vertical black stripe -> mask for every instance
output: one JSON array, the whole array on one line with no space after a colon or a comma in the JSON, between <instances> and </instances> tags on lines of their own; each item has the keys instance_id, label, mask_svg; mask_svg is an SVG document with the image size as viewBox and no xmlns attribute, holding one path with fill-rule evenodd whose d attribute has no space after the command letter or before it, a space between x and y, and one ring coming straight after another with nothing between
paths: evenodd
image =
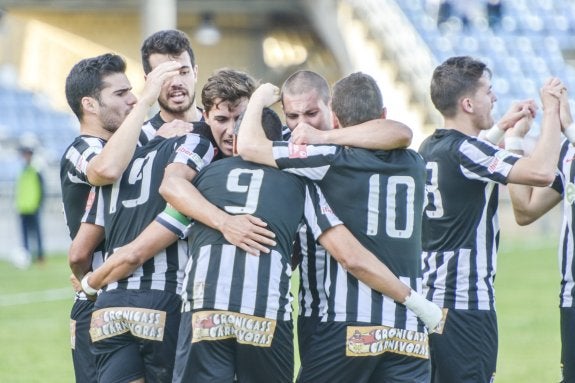
<instances>
[{"instance_id":1,"label":"vertical black stripe","mask_svg":"<svg viewBox=\"0 0 575 383\"><path fill-rule=\"evenodd\" d=\"M271 255L267 254L265 255L261 255L259 259L259 265L257 279L258 289L257 287L258 292L262 291L263 293L256 296L255 308L254 315L264 317L267 309L267 302L268 292L270 288Z\"/></svg>"},{"instance_id":2,"label":"vertical black stripe","mask_svg":"<svg viewBox=\"0 0 575 383\"><path fill-rule=\"evenodd\" d=\"M204 293L203 297L206 302L214 302L215 300L217 289L217 284L219 276L221 260L221 245L214 245L210 247L209 265L207 269L204 289Z\"/></svg>"},{"instance_id":3,"label":"vertical black stripe","mask_svg":"<svg viewBox=\"0 0 575 383\"><path fill-rule=\"evenodd\" d=\"M245 268L247 255L244 251L238 248L235 248L234 262L233 266L229 265L225 265L224 267L233 267L230 290L229 306L230 310L237 311L239 312L241 309L242 301L242 297L244 277L246 276L246 272Z\"/></svg>"}]
</instances>

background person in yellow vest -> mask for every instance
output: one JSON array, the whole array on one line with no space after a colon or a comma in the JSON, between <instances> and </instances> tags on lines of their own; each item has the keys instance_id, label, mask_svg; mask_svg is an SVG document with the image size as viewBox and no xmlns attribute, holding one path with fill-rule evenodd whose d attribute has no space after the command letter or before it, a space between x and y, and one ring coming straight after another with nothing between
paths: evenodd
<instances>
[{"instance_id":1,"label":"background person in yellow vest","mask_svg":"<svg viewBox=\"0 0 575 383\"><path fill-rule=\"evenodd\" d=\"M35 261L44 262L44 254L40 221L40 213L44 196L44 186L43 179L39 171L32 166L33 148L23 146L19 150L24 160L24 166L18 177L16 184L15 196L16 208L21 220L21 225L23 245L25 249ZM32 242L35 246L30 248Z\"/></svg>"}]
</instances>

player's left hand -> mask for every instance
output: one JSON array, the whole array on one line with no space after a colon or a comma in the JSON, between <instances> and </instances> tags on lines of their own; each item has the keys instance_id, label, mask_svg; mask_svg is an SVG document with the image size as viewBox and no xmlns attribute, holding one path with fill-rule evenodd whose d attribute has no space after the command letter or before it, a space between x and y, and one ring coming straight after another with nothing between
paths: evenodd
<instances>
[{"instance_id":1,"label":"player's left hand","mask_svg":"<svg viewBox=\"0 0 575 383\"><path fill-rule=\"evenodd\" d=\"M271 231L266 229L267 223L260 219L251 215L230 215L223 224L221 230L226 240L250 254L258 256L262 252L268 254L270 251L269 247L273 247L277 244L273 239L276 235Z\"/></svg>"},{"instance_id":2,"label":"player's left hand","mask_svg":"<svg viewBox=\"0 0 575 383\"><path fill-rule=\"evenodd\" d=\"M176 119L172 121L165 123L157 130L156 135L166 138L178 137L189 133L193 131L193 124L191 123Z\"/></svg>"}]
</instances>

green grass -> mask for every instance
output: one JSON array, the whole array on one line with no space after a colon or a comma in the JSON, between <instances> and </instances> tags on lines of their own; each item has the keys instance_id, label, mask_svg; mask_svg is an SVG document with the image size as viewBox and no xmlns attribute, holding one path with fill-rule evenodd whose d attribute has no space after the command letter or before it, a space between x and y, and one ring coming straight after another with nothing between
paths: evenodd
<instances>
[{"instance_id":1,"label":"green grass","mask_svg":"<svg viewBox=\"0 0 575 383\"><path fill-rule=\"evenodd\" d=\"M542 240L538 238L517 238L510 240L503 239L499 259L498 272L496 282L497 305L499 328L499 354L496 383L513 383L517 382L530 383L547 382L551 383L560 381L560 339L558 298L560 278L556 254L557 238Z\"/></svg>"},{"instance_id":2,"label":"green grass","mask_svg":"<svg viewBox=\"0 0 575 383\"><path fill-rule=\"evenodd\" d=\"M558 301L559 279L556 255L556 239L521 238L507 239L503 236L496 284L500 342L497 383L524 383L559 382L559 354L560 350ZM73 376L69 338L69 313L72 304L73 294L67 295L69 270L64 256L51 256L44 265L33 265L29 270L20 270L5 262L0 262L0 356L0 382L15 383L52 383L73 382ZM61 299L45 295L44 291L54 291ZM38 300L29 303L34 297Z\"/></svg>"},{"instance_id":3,"label":"green grass","mask_svg":"<svg viewBox=\"0 0 575 383\"><path fill-rule=\"evenodd\" d=\"M45 264L32 266L26 270L17 269L7 262L0 262L0 355L0 381L10 383L31 383L38 382L51 383L74 382L70 346L69 317L74 295L68 279L70 273L65 256L48 258ZM56 296L47 295L46 292L54 292ZM69 294L65 293L68 288Z\"/></svg>"}]
</instances>

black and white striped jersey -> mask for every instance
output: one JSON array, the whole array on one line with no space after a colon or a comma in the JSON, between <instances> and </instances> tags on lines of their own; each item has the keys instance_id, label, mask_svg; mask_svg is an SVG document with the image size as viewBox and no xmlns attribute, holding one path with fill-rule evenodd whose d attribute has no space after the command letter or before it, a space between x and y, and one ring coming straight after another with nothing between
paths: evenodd
<instances>
[{"instance_id":1,"label":"black and white striped jersey","mask_svg":"<svg viewBox=\"0 0 575 383\"><path fill-rule=\"evenodd\" d=\"M325 289L325 277L326 263L329 256L327 252L315 239L312 232L306 225L302 225L298 232L298 241L300 281L298 296L299 302L299 315L307 317L316 317L324 314L327 304L327 297Z\"/></svg>"},{"instance_id":2,"label":"black and white striped jersey","mask_svg":"<svg viewBox=\"0 0 575 383\"><path fill-rule=\"evenodd\" d=\"M560 307L575 307L575 284L574 280L575 270L574 256L575 248L574 222L575 212L575 146L571 144L565 139L562 143L558 166L559 173L551 187L563 196L563 219L561 227L560 240L560 245L558 251L559 264L561 275Z\"/></svg>"},{"instance_id":3,"label":"black and white striped jersey","mask_svg":"<svg viewBox=\"0 0 575 383\"><path fill-rule=\"evenodd\" d=\"M299 303L299 311L298 315L308 317L316 317L323 314L327 305L327 296L325 290L325 271L328 254L324 248L314 239L313 233L306 225L302 225L299 230L295 252L294 257L298 262L300 278L298 297ZM285 125L282 130L282 139L289 142L291 135L291 130Z\"/></svg>"},{"instance_id":4,"label":"black and white striped jersey","mask_svg":"<svg viewBox=\"0 0 575 383\"><path fill-rule=\"evenodd\" d=\"M208 139L195 134L189 134L183 137L167 139L156 137L142 147L138 147L129 165L120 179L113 184L100 187L97 207L99 216L103 216L106 238L106 256L112 256L115 249L132 241L161 213L166 205L158 190L163 178L165 168L173 156L184 158L191 167L199 171L212 160L214 151ZM187 259L187 247L185 241L178 241L147 261L130 276L117 282L109 284L106 289L124 289L159 290L176 293L180 293L184 267Z\"/></svg>"},{"instance_id":5,"label":"black and white striped jersey","mask_svg":"<svg viewBox=\"0 0 575 383\"><path fill-rule=\"evenodd\" d=\"M159 111L154 116L144 123L139 138L138 142L138 146L143 146L147 144L151 140L155 137L157 132L160 127L166 123L162 118ZM199 108L196 109L201 113L203 111ZM200 121L200 122L204 122L203 116ZM194 133L198 133L195 131L194 129ZM202 134L201 132L197 134Z\"/></svg>"},{"instance_id":6,"label":"black and white striped jersey","mask_svg":"<svg viewBox=\"0 0 575 383\"><path fill-rule=\"evenodd\" d=\"M190 258L186 267L185 290L183 297L191 309L219 309L243 313L272 319L291 320L291 258L293 243L302 219L313 231L316 240L323 231L342 223L333 214L316 187L304 179L267 167L244 161L238 156L213 162L195 177L194 185L209 201L230 214L251 214L267 222L268 228L276 234L276 246L272 248L270 254L250 255L227 242L221 233L197 222L193 224L189 234Z\"/></svg>"},{"instance_id":7,"label":"black and white striped jersey","mask_svg":"<svg viewBox=\"0 0 575 383\"><path fill-rule=\"evenodd\" d=\"M495 301L493 284L496 272L497 252L499 237L498 206L498 184L506 184L508 175L512 167L520 157L477 138L468 136L454 129L438 129L422 143L419 151L426 162L427 174L426 188L427 203L424 210L422 235L423 253L424 290L428 298L442 307L469 310L495 310Z\"/></svg>"},{"instance_id":8,"label":"black and white striped jersey","mask_svg":"<svg viewBox=\"0 0 575 383\"><path fill-rule=\"evenodd\" d=\"M421 216L423 207L425 170L423 161L417 153L411 150L376 151L327 145L294 145L290 143L274 142L273 151L278 167L286 171L304 176L317 182L335 213L363 245L385 263L398 278L415 290L421 291L421 269L420 265L421 243ZM328 305L324 321L364 322L406 329L423 331L422 324L404 306L373 290L350 274L331 257L327 263L326 286Z\"/></svg>"},{"instance_id":9,"label":"black and white striped jersey","mask_svg":"<svg viewBox=\"0 0 575 383\"><path fill-rule=\"evenodd\" d=\"M157 112L154 116L144 123L142 127L138 141L138 146L144 146L156 136L157 131L165 122L161 117L160 112Z\"/></svg>"},{"instance_id":10,"label":"black and white striped jersey","mask_svg":"<svg viewBox=\"0 0 575 383\"><path fill-rule=\"evenodd\" d=\"M65 151L60 162L60 178L63 208L65 220L69 230L70 238L73 240L78 232L86 207L89 198L94 198L94 193L90 194L92 187L89 183L87 177L87 167L90 160L101 152L105 142L104 140L96 137L84 135L79 135ZM103 263L103 256L104 242L96 249L92 259L92 269L96 268ZM89 224L96 222L88 220Z\"/></svg>"}]
</instances>

